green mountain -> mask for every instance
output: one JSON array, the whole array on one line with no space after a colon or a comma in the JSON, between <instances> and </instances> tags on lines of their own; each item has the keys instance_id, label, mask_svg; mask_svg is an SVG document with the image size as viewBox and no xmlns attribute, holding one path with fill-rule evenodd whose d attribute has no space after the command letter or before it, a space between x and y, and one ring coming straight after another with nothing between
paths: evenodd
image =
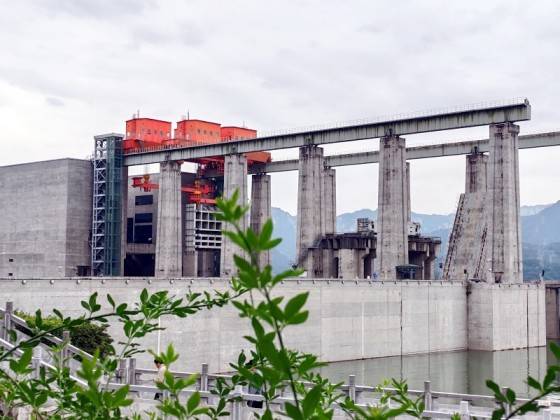
<instances>
[{"instance_id":1,"label":"green mountain","mask_svg":"<svg viewBox=\"0 0 560 420\"><path fill-rule=\"evenodd\" d=\"M545 279L560 279L560 201L553 204L534 206L522 206L521 211L524 275L525 279L536 279L541 271L545 269ZM279 208L272 208L272 214L275 236L283 238L282 243L276 248L272 250L271 256L274 273L288 268L295 261L296 241L296 217ZM437 263L443 262L447 249L447 243L454 220L454 214L443 215L418 213L412 212L412 220L421 223L423 235L440 237L442 241L441 251ZM342 214L337 217L337 232L351 232L356 230L356 219L364 217L376 220L377 210L362 209L357 211Z\"/></svg>"}]
</instances>

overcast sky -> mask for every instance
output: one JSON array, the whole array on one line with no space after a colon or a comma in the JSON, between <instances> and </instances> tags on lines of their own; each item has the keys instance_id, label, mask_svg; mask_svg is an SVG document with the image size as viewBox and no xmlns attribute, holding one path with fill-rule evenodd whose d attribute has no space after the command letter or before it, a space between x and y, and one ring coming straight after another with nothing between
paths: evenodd
<instances>
[{"instance_id":1,"label":"overcast sky","mask_svg":"<svg viewBox=\"0 0 560 420\"><path fill-rule=\"evenodd\" d=\"M342 1L210 1L55 0L15 1L1 0L0 27L0 165L64 157L86 158L91 152L94 134L124 131L124 122L138 109L143 116L175 121L189 110L191 117L252 127L262 131L527 96L532 104L532 121L521 123L521 134L560 130L560 2L556 1ZM451 213L464 186L464 157L412 161L412 211L435 213ZM551 203L560 199L560 147L520 151L521 204ZM377 207L377 164L337 169L337 213ZM273 174L273 204L295 214L297 173ZM464 130L406 137L408 145L446 141L487 138L488 128ZM327 154L376 149L378 140L327 147ZM295 156L295 150L273 153L274 159Z\"/></svg>"}]
</instances>

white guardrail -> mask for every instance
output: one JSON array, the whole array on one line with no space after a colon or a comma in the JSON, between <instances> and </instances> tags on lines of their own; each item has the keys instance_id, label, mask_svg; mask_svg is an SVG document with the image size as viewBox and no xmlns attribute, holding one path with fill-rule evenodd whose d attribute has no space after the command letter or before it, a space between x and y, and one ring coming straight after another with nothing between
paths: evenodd
<instances>
[{"instance_id":1,"label":"white guardrail","mask_svg":"<svg viewBox=\"0 0 560 420\"><path fill-rule=\"evenodd\" d=\"M430 381L424 381L424 390L408 390L410 396L423 398L425 406L424 417L448 419L457 412L464 420L473 418L490 420L492 411L496 404L494 397L489 395L482 395L432 391ZM108 383L108 389L116 390L125 385L129 385L129 390L137 399L155 407L153 397L155 393L162 393L152 381L157 373L156 369L136 368L136 358L128 358L120 361L115 378L116 382ZM217 405L218 397L212 393L215 383L220 379L227 381L231 379L231 375L209 373L209 364L202 364L200 372L192 372L170 371L176 377L186 377L197 374L197 380L194 386L181 392L180 397L188 397L198 390L205 405ZM341 386L341 391L359 406L365 408L379 402L380 392L393 392L394 388L382 388L355 384L355 375L349 375L348 382ZM26 335L22 330L29 330L25 321L13 314L13 304L8 302L5 309L0 309L2 320L0 324L0 347L8 351L15 348L15 344L10 342L10 331L17 328L20 335ZM249 393L246 387L239 385L229 394L231 419L238 420L247 418L249 411L259 411L246 405L248 401L264 401L263 395ZM50 342L62 349L58 361L71 368L71 378L83 386L88 386L86 382L76 376L75 372L69 362L79 356L92 359L92 356L69 344L69 334L65 332L62 339L51 336L45 337L47 343ZM51 370L56 368L46 360L48 349L37 345L34 350L31 362L33 369L32 376L37 377L41 366ZM560 415L560 400L544 400L538 402L543 408L539 414L531 414L530 418L547 420L553 418L552 409L557 409ZM282 411L284 403L293 401L293 394L281 392L270 406L276 411ZM335 418L344 418L344 414L337 403L332 405L336 410ZM519 397L518 402L525 402L530 400ZM309 382L302 383L310 387L315 385ZM22 350L15 350L16 354L20 355ZM162 398L167 398L166 392ZM147 381L151 385L144 385ZM146 380L143 376L149 376Z\"/></svg>"}]
</instances>

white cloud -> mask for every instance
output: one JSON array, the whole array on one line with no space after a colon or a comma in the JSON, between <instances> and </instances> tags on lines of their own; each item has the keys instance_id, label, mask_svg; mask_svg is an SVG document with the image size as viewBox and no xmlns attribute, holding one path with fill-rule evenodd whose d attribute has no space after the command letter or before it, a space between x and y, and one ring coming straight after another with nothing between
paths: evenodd
<instances>
[{"instance_id":1,"label":"white cloud","mask_svg":"<svg viewBox=\"0 0 560 420\"><path fill-rule=\"evenodd\" d=\"M228 1L37 0L12 2L0 15L0 119L1 165L62 156L84 157L90 153L93 134L123 130L124 120L139 108L142 114L174 121L189 109L192 116L234 124L246 123L261 130L308 125L527 95L533 106L533 121L522 124L522 133L560 129L559 84L560 57L557 52L560 39L560 6L556 1L528 2L515 1L458 3L435 0L424 2L355 1L351 2L320 1L262 2L254 0ZM437 159L413 162L413 210L439 212L451 212L463 187L463 159ZM560 149L521 151L522 203L552 202L559 199L555 185L560 176L558 161ZM338 169L338 212L377 206L376 165ZM295 174L273 176L273 204L295 212ZM408 137L408 144L486 137L486 128ZM353 145L330 146L328 154L339 150L376 148L376 140ZM292 151L274 153L275 157L294 155Z\"/></svg>"}]
</instances>

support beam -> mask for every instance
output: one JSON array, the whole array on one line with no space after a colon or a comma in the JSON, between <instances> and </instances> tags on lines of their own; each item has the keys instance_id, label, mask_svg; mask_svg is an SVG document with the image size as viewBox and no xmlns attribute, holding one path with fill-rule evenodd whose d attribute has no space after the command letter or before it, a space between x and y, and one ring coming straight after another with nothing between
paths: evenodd
<instances>
[{"instance_id":1,"label":"support beam","mask_svg":"<svg viewBox=\"0 0 560 420\"><path fill-rule=\"evenodd\" d=\"M474 152L489 152L489 139L478 140L459 142L450 142L438 144L411 147L407 148L407 160L454 156L470 154ZM379 163L379 151L365 152L325 156L325 166L330 167L350 166L357 165ZM518 136L519 149L530 149L535 148L560 146L560 131ZM267 172L265 173L281 172L285 172L298 170L298 160L296 159L275 161L260 165L252 165L249 171L250 173Z\"/></svg>"},{"instance_id":2,"label":"support beam","mask_svg":"<svg viewBox=\"0 0 560 420\"><path fill-rule=\"evenodd\" d=\"M408 264L408 213L406 171L406 144L405 139L398 136L388 136L380 139L379 186L378 193L378 243L377 250L379 262L379 275L382 280L397 279L396 266Z\"/></svg>"},{"instance_id":3,"label":"support beam","mask_svg":"<svg viewBox=\"0 0 560 420\"><path fill-rule=\"evenodd\" d=\"M316 146L308 146L300 148L299 157L298 200L296 245L297 255L297 265L307 271L309 277L313 277L313 255L308 251L322 235L324 211L321 210L322 196L322 192L324 188L323 179L324 166L323 157L323 149Z\"/></svg>"},{"instance_id":4,"label":"support beam","mask_svg":"<svg viewBox=\"0 0 560 420\"><path fill-rule=\"evenodd\" d=\"M179 162L167 161L160 164L157 228L155 263L155 276L162 278L180 277L182 274L182 260L183 238L181 203L181 172Z\"/></svg>"},{"instance_id":5,"label":"support beam","mask_svg":"<svg viewBox=\"0 0 560 420\"><path fill-rule=\"evenodd\" d=\"M253 231L259 233L267 220L271 218L271 179L270 175L264 174L256 174L252 176L251 203L250 222L250 226ZM265 251L260 255L259 266L262 268L270 264L270 251Z\"/></svg>"},{"instance_id":6,"label":"support beam","mask_svg":"<svg viewBox=\"0 0 560 420\"><path fill-rule=\"evenodd\" d=\"M402 135L480 126L511 121L520 121L529 120L531 116L531 107L527 99L493 104L486 106L473 106L419 114L412 114L383 120L359 121L341 125L320 127L315 127L305 130L296 130L253 139L229 142L222 142L203 146L168 149L148 150L127 155L125 162L126 166L156 163L167 160L185 160L259 151L265 151L344 142L367 139L380 138L390 133L394 135Z\"/></svg>"},{"instance_id":7,"label":"support beam","mask_svg":"<svg viewBox=\"0 0 560 420\"><path fill-rule=\"evenodd\" d=\"M519 181L518 140L519 126L511 123L490 125L490 150L487 207L489 212L488 219L488 245L490 269L487 276L487 283L522 283L521 235L520 214Z\"/></svg>"},{"instance_id":8,"label":"support beam","mask_svg":"<svg viewBox=\"0 0 560 420\"><path fill-rule=\"evenodd\" d=\"M242 205L247 205L247 158L243 155L236 154L225 156L224 165L224 182L223 197L230 198L237 189L239 192L238 204ZM236 245L223 234L221 248L220 269L221 277L232 277L236 272L233 255L244 255L237 245ZM248 219L246 214L239 222L241 229L246 229L248 225Z\"/></svg>"}]
</instances>

